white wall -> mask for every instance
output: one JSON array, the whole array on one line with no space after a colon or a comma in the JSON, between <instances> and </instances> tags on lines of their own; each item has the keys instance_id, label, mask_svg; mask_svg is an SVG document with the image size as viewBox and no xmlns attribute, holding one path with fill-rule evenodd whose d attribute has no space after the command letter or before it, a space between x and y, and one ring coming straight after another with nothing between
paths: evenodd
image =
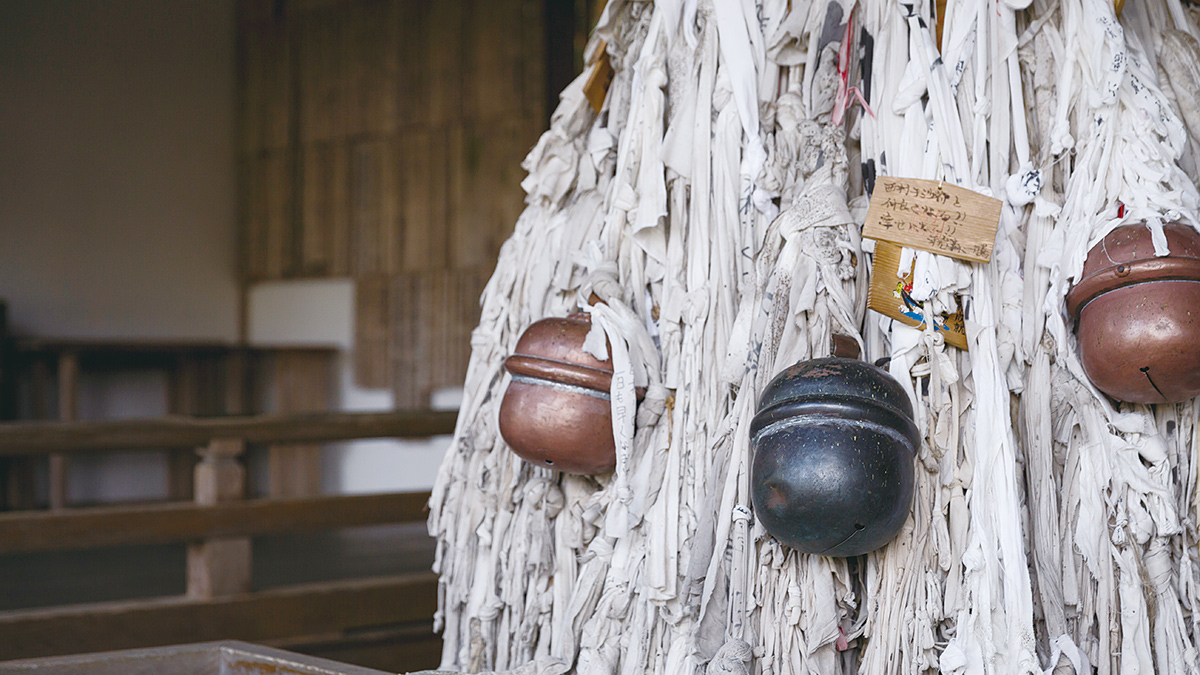
<instances>
[{"instance_id":1,"label":"white wall","mask_svg":"<svg viewBox=\"0 0 1200 675\"><path fill-rule=\"evenodd\" d=\"M235 340L238 336L238 289L236 275L235 59L234 0L6 0L0 4L0 296L8 301L10 324L15 333L64 337L153 337Z\"/></svg>"},{"instance_id":2,"label":"white wall","mask_svg":"<svg viewBox=\"0 0 1200 675\"><path fill-rule=\"evenodd\" d=\"M21 335L79 338L156 338L234 341L238 338L239 294L236 272L235 55L234 0L5 0L0 3L0 297L8 302L10 329ZM145 499L165 496L165 460L158 454L132 453L74 460L68 473L68 495L73 500ZM147 371L117 374L84 374L79 385L81 419L156 416L166 411L164 374Z\"/></svg>"},{"instance_id":3,"label":"white wall","mask_svg":"<svg viewBox=\"0 0 1200 675\"><path fill-rule=\"evenodd\" d=\"M3 0L0 4L0 297L8 302L10 328L17 334L52 337L201 339L233 342L239 338L235 154L236 46L234 0ZM389 391L357 389L352 376L354 286L349 280L262 284L249 295L247 334L252 344L317 344L341 347L341 410L388 410L394 404ZM325 457L326 491L368 492L429 487L448 442L445 438L421 442L369 441L330 448ZM166 461L158 454L132 453L74 461L68 475L69 498L84 501L164 498ZM80 384L80 418L87 419L158 416L166 412L165 375L153 372L83 375Z\"/></svg>"},{"instance_id":4,"label":"white wall","mask_svg":"<svg viewBox=\"0 0 1200 675\"><path fill-rule=\"evenodd\" d=\"M307 280L257 284L249 291L247 301L248 341L254 346L268 346L277 344L334 346L340 349L336 366L339 396L335 404L339 410L363 412L393 410L395 401L390 390L359 388L354 381L355 286L352 280ZM425 440L401 441L382 439L329 445L324 453L322 472L324 492L365 493L427 489L431 487L439 465L449 445L450 437L437 437ZM436 394L432 404L443 409L457 409L461 397L454 390Z\"/></svg>"}]
</instances>

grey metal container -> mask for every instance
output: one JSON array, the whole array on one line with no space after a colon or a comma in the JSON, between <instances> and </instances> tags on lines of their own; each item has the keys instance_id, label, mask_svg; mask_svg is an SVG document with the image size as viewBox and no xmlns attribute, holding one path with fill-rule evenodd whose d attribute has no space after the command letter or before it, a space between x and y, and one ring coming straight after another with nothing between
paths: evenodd
<instances>
[{"instance_id":1,"label":"grey metal container","mask_svg":"<svg viewBox=\"0 0 1200 675\"><path fill-rule=\"evenodd\" d=\"M33 673L40 675L329 675L383 675L381 671L236 641L214 642L76 655L29 659L0 662L0 674Z\"/></svg>"}]
</instances>

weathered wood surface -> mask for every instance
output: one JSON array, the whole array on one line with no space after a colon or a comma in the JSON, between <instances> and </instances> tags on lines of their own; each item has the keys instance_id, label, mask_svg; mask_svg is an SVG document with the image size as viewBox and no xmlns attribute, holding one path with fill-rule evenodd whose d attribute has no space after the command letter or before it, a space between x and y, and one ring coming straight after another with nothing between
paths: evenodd
<instances>
[{"instance_id":1,"label":"weathered wood surface","mask_svg":"<svg viewBox=\"0 0 1200 675\"><path fill-rule=\"evenodd\" d=\"M251 571L252 565L251 542L250 537L208 537L200 541L188 542L186 563L187 592L190 597L206 599L249 592L251 588ZM244 452L246 446L241 439L216 439L198 453L204 458L195 468L194 491L195 503L207 507L240 502L245 496L245 469L238 459Z\"/></svg>"},{"instance_id":2,"label":"weathered wood surface","mask_svg":"<svg viewBox=\"0 0 1200 675\"><path fill-rule=\"evenodd\" d=\"M231 639L253 642L268 642L306 635L329 635L378 626L428 622L436 609L436 575L425 572L378 578L301 585L225 598L198 600L180 597L0 613L0 660Z\"/></svg>"},{"instance_id":3,"label":"weathered wood surface","mask_svg":"<svg viewBox=\"0 0 1200 675\"><path fill-rule=\"evenodd\" d=\"M217 504L209 506L178 502L135 506L114 506L54 511L27 511L0 514L0 554L24 552L81 549L120 545L158 544L213 537L258 536L390 523L424 521L429 492L408 492L364 495L343 495L280 500L263 499Z\"/></svg>"},{"instance_id":4,"label":"weathered wood surface","mask_svg":"<svg viewBox=\"0 0 1200 675\"><path fill-rule=\"evenodd\" d=\"M277 413L290 415L316 413L330 409L332 397L334 363L331 357L325 355L286 351L273 356L274 374L273 382ZM268 495L275 498L292 498L312 496L320 493L321 479L321 446L314 444L273 445L268 448Z\"/></svg>"},{"instance_id":5,"label":"weathered wood surface","mask_svg":"<svg viewBox=\"0 0 1200 675\"><path fill-rule=\"evenodd\" d=\"M37 422L0 425L0 456L41 455L62 451L75 453L121 450L145 450L186 446L198 447L218 438L240 438L249 443L306 443L369 438L417 438L453 433L457 411L399 411L379 413L324 413L217 418L161 418L153 419L64 423L58 422Z\"/></svg>"}]
</instances>

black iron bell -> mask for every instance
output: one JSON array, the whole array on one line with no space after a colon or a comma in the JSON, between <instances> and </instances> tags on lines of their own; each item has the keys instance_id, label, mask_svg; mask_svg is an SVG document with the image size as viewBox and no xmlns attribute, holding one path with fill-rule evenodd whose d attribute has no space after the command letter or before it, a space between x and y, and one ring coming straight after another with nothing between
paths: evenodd
<instances>
[{"instance_id":1,"label":"black iron bell","mask_svg":"<svg viewBox=\"0 0 1200 675\"><path fill-rule=\"evenodd\" d=\"M832 556L856 556L882 547L901 529L910 512L915 480L914 459L920 440L908 395L894 379L881 369L856 359L829 357L802 362L785 369L766 386L751 424L751 442L754 452L751 495L755 514L766 530L781 542L803 552Z\"/></svg>"}]
</instances>

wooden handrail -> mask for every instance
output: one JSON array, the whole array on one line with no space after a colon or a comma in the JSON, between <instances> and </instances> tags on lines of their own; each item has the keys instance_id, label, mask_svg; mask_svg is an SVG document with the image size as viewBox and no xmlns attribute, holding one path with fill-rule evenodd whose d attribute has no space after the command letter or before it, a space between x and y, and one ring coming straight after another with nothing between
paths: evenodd
<instances>
[{"instance_id":1,"label":"wooden handrail","mask_svg":"<svg viewBox=\"0 0 1200 675\"><path fill-rule=\"evenodd\" d=\"M367 525L423 521L429 492L411 492L367 495L333 496L299 499L232 502L205 506L192 503L169 503L138 506L95 507L60 511L29 511L0 514L0 553L65 550L122 545L155 544L195 540L213 537L231 537L289 533Z\"/></svg>"},{"instance_id":2,"label":"wooden handrail","mask_svg":"<svg viewBox=\"0 0 1200 675\"><path fill-rule=\"evenodd\" d=\"M437 577L433 573L423 572L367 579L305 584L230 597L199 601L183 597L175 597L5 612L0 612L0 658L11 659L231 639L263 643L305 635L331 635L361 628L429 622L437 607Z\"/></svg>"},{"instance_id":3,"label":"wooden handrail","mask_svg":"<svg viewBox=\"0 0 1200 675\"><path fill-rule=\"evenodd\" d=\"M456 411L400 411L376 413L324 413L205 418L177 417L117 421L13 423L0 425L0 456L43 455L62 452L73 453L125 450L144 450L201 446L219 438L239 438L249 443L308 443L373 438L419 438L452 433L457 416Z\"/></svg>"}]
</instances>

